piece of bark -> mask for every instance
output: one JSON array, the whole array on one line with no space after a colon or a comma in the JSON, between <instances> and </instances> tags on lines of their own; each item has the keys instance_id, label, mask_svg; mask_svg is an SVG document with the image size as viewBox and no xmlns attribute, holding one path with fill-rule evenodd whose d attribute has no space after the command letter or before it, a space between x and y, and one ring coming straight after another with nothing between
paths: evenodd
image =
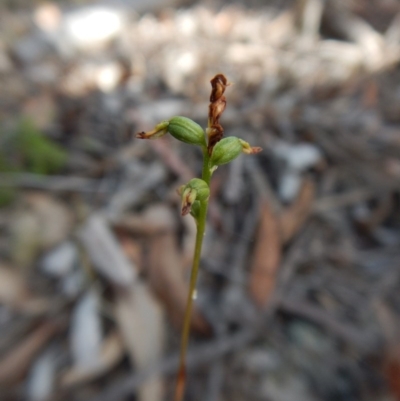
<instances>
[{"instance_id":1,"label":"piece of bark","mask_svg":"<svg viewBox=\"0 0 400 401\"><path fill-rule=\"evenodd\" d=\"M266 306L275 287L277 271L281 260L281 236L279 222L269 203L265 201L262 206L261 213L261 221L259 226L251 269L249 286L251 296L255 303L261 308Z\"/></svg>"}]
</instances>

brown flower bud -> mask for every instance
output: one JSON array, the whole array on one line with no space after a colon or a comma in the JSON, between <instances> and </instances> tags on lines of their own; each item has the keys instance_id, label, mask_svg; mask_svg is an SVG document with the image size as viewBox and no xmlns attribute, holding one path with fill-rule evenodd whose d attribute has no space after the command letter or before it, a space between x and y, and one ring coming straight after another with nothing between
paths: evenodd
<instances>
[{"instance_id":1,"label":"brown flower bud","mask_svg":"<svg viewBox=\"0 0 400 401\"><path fill-rule=\"evenodd\" d=\"M219 142L223 137L224 131L222 127L219 122L219 120L226 107L226 99L224 95L226 87L230 85L226 78L223 74L218 74L210 81L211 83L212 89L210 97L210 102L209 109L207 134L208 138L208 151L211 156L215 144Z\"/></svg>"}]
</instances>

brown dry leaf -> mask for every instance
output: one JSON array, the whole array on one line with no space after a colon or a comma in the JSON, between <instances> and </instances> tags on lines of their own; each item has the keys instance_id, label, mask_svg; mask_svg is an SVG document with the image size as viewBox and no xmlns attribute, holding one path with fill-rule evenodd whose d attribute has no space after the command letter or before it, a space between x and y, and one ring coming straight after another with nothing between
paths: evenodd
<instances>
[{"instance_id":1,"label":"brown dry leaf","mask_svg":"<svg viewBox=\"0 0 400 401\"><path fill-rule=\"evenodd\" d=\"M313 202L315 195L315 183L310 179L306 178L303 182L302 186L296 199L288 208L283 211L279 218L279 222L282 242L285 243L291 240L301 228L311 212Z\"/></svg>"},{"instance_id":2,"label":"brown dry leaf","mask_svg":"<svg viewBox=\"0 0 400 401\"><path fill-rule=\"evenodd\" d=\"M35 357L42 347L46 345L53 336L63 328L63 325L59 323L49 321L42 324L32 332L19 344L8 352L0 361L0 386L8 387L17 383L23 379Z\"/></svg>"},{"instance_id":3,"label":"brown dry leaf","mask_svg":"<svg viewBox=\"0 0 400 401\"><path fill-rule=\"evenodd\" d=\"M178 249L175 234L171 232L163 234L155 235L149 239L149 247L147 268L150 285L153 290L166 306L169 315L176 327L181 328L189 289L189 284L184 277L182 263L182 257ZM198 309L194 306L192 317L192 329L205 335L209 335L210 331L210 326L200 313Z\"/></svg>"},{"instance_id":4,"label":"brown dry leaf","mask_svg":"<svg viewBox=\"0 0 400 401\"><path fill-rule=\"evenodd\" d=\"M79 238L82 242L86 250L95 269L112 282L121 286L128 287L136 280L137 271L128 259L106 221L100 214L92 214L78 232Z\"/></svg>"},{"instance_id":5,"label":"brown dry leaf","mask_svg":"<svg viewBox=\"0 0 400 401\"><path fill-rule=\"evenodd\" d=\"M281 240L279 220L277 218L269 203L265 201L262 207L261 214L261 220L256 239L253 261L251 266L249 287L251 295L255 303L260 307L266 306L274 289L276 280L276 275L281 259Z\"/></svg>"},{"instance_id":6,"label":"brown dry leaf","mask_svg":"<svg viewBox=\"0 0 400 401\"><path fill-rule=\"evenodd\" d=\"M44 312L50 307L49 302L45 299L34 296L30 291L26 282L22 274L17 270L5 265L0 262L0 303L18 311L35 314Z\"/></svg>"},{"instance_id":7,"label":"brown dry leaf","mask_svg":"<svg viewBox=\"0 0 400 401\"><path fill-rule=\"evenodd\" d=\"M12 232L13 230L13 246L12 250L13 260L17 266L24 268L30 267L40 251L51 248L65 240L72 230L73 224L73 218L68 208L58 200L48 195L37 192L31 192L23 199L22 206L17 212L13 220Z\"/></svg>"},{"instance_id":8,"label":"brown dry leaf","mask_svg":"<svg viewBox=\"0 0 400 401\"><path fill-rule=\"evenodd\" d=\"M122 230L117 230L116 235L123 251L131 263L137 268L139 273L142 269L143 264L142 259L142 248L139 242L128 233Z\"/></svg>"},{"instance_id":9,"label":"brown dry leaf","mask_svg":"<svg viewBox=\"0 0 400 401\"><path fill-rule=\"evenodd\" d=\"M86 368L79 366L75 366L66 371L61 377L60 384L63 387L69 387L78 385L95 379L103 375L117 365L124 355L124 349L122 340L120 334L115 331L110 334L107 337L103 342L100 352L98 364L97 364L91 368Z\"/></svg>"},{"instance_id":10,"label":"brown dry leaf","mask_svg":"<svg viewBox=\"0 0 400 401\"><path fill-rule=\"evenodd\" d=\"M161 306L158 301L154 298L146 284L140 281L136 281L129 289L123 290L116 290L115 309L115 315L123 340L128 351L133 366L140 371L145 369L158 362L163 356L165 341L165 322ZM161 401L164 397L164 384L161 376L154 376L143 384L139 391L139 401Z\"/></svg>"}]
</instances>

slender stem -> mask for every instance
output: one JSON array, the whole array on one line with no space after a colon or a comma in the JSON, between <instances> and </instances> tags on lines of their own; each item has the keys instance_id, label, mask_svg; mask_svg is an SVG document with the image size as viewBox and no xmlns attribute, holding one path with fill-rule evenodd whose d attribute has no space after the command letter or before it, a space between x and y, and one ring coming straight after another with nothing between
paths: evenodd
<instances>
[{"instance_id":1,"label":"slender stem","mask_svg":"<svg viewBox=\"0 0 400 401\"><path fill-rule=\"evenodd\" d=\"M182 401L184 395L186 380L186 356L189 338L192 311L193 307L193 300L195 296L196 285L199 268L202 246L205 230L208 205L208 198L207 200L200 202L200 210L198 218L196 222L197 226L197 230L194 254L190 280L190 284L187 301L184 319L181 341L180 357L180 361L175 392L175 401ZM202 179L210 186L211 173L209 167L209 158L208 151L205 147L203 150L203 162Z\"/></svg>"},{"instance_id":2,"label":"slender stem","mask_svg":"<svg viewBox=\"0 0 400 401\"><path fill-rule=\"evenodd\" d=\"M203 161L202 178L207 184L208 185L210 186L211 174L211 172L209 164L209 157L208 150L207 148L203 148Z\"/></svg>"}]
</instances>

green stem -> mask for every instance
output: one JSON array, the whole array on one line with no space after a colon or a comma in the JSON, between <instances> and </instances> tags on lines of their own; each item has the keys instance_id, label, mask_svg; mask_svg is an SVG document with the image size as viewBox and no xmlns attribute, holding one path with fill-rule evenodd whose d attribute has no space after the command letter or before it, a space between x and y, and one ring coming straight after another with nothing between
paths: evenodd
<instances>
[{"instance_id":1,"label":"green stem","mask_svg":"<svg viewBox=\"0 0 400 401\"><path fill-rule=\"evenodd\" d=\"M209 160L210 160L207 148L203 148L203 162L202 175L202 179L206 182L208 186L210 186L211 174L210 166L209 165Z\"/></svg>"},{"instance_id":2,"label":"green stem","mask_svg":"<svg viewBox=\"0 0 400 401\"><path fill-rule=\"evenodd\" d=\"M180 361L176 386L175 393L175 401L182 401L184 394L186 379L186 357L190 331L191 318L193 306L193 300L195 296L196 285L199 268L202 246L205 230L208 205L208 198L207 200L200 202L200 210L198 218L196 222L197 226L197 231L192 268L191 272L190 283L185 313L182 333L180 355ZM209 158L208 151L205 147L203 150L203 161L202 178L210 187L211 174L209 166Z\"/></svg>"}]
</instances>

